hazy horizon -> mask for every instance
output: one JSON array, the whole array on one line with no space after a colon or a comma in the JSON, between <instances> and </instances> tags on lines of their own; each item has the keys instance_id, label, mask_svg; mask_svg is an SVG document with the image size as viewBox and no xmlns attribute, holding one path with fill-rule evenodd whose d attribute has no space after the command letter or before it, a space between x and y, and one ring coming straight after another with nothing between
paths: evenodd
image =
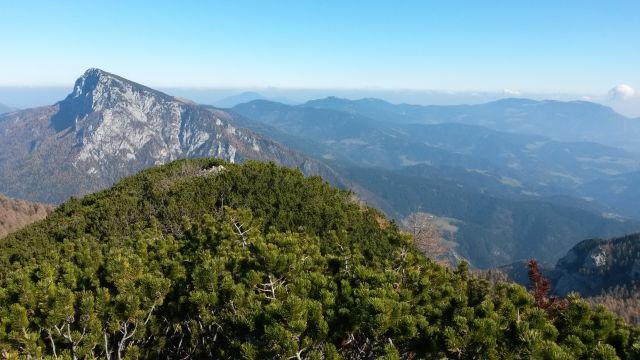
<instances>
[{"instance_id":1,"label":"hazy horizon","mask_svg":"<svg viewBox=\"0 0 640 360\"><path fill-rule=\"evenodd\" d=\"M0 87L67 87L89 67L96 67L157 89L221 89L243 91L298 93L300 100L312 93L340 96L344 93L359 97L382 95L384 100L424 104L444 104L478 102L504 97L568 100L590 100L609 106L628 116L640 117L640 73L637 66L640 48L633 45L640 36L640 1L597 2L544 0L532 3L456 1L437 3L414 1L395 3L361 1L285 2L236 1L190 2L178 5L169 1L141 1L132 3L121 0L97 4L71 0L55 2L27 1L0 3L0 44L5 51L0 59ZM5 96L0 102L12 106L23 107L34 100L14 101ZM220 97L234 95L229 91Z\"/></svg>"},{"instance_id":2,"label":"hazy horizon","mask_svg":"<svg viewBox=\"0 0 640 360\"><path fill-rule=\"evenodd\" d=\"M291 104L299 104L311 100L332 96L355 100L365 98L376 98L393 103L403 103L419 105L447 105L480 104L507 98L523 98L537 100L578 101L589 101L607 106L624 115L632 118L640 117L640 97L636 96L624 101L613 101L606 94L594 95L573 94L517 93L482 91L456 91L404 89L381 89L371 88L367 89L349 88L315 88L239 87L158 87L147 84L143 84L164 92L170 95L180 97L204 104L214 105L218 102L239 95L254 92L270 100ZM0 86L0 104L21 109L49 105L61 100L72 91L73 83L66 86Z\"/></svg>"}]
</instances>

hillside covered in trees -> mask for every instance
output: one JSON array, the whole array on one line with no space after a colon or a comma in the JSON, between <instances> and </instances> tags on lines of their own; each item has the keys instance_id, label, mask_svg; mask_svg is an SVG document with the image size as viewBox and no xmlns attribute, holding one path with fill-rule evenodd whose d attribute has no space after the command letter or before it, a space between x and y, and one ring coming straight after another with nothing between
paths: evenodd
<instances>
[{"instance_id":1,"label":"hillside covered in trees","mask_svg":"<svg viewBox=\"0 0 640 360\"><path fill-rule=\"evenodd\" d=\"M439 266L414 249L411 237L375 210L358 204L348 192L334 189L319 178L305 178L301 172L257 162L234 165L211 159L181 160L125 179L110 189L62 204L47 219L0 239L0 353L5 357L101 358L350 359L480 358L489 359L547 358L552 359L596 358L605 359L631 359L640 357L640 329L628 325L601 307L594 308L573 295L565 308L551 311L520 286L503 283L491 284L470 275L464 262L455 270Z\"/></svg>"},{"instance_id":2,"label":"hillside covered in trees","mask_svg":"<svg viewBox=\"0 0 640 360\"><path fill-rule=\"evenodd\" d=\"M544 275L549 278L550 294L557 296L565 296L570 293L575 292L580 293L585 300L595 305L602 305L622 317L628 322L640 325L640 234L636 233L617 238L595 239L584 240L575 246L552 267L547 265L543 270ZM494 269L486 270L477 272L479 276L493 280L513 281L525 285L529 283L528 272L528 267L525 260Z\"/></svg>"},{"instance_id":3,"label":"hillside covered in trees","mask_svg":"<svg viewBox=\"0 0 640 360\"><path fill-rule=\"evenodd\" d=\"M44 218L53 210L53 206L36 203L20 200L16 200L8 198L0 194L0 239L11 232L21 228L33 222Z\"/></svg>"}]
</instances>

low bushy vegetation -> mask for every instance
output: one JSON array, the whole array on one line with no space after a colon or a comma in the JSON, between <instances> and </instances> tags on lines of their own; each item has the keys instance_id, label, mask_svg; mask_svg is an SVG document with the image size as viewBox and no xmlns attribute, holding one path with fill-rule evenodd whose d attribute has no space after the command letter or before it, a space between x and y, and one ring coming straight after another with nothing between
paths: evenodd
<instances>
[{"instance_id":1,"label":"low bushy vegetation","mask_svg":"<svg viewBox=\"0 0 640 360\"><path fill-rule=\"evenodd\" d=\"M393 222L382 221L380 212L355 203L348 192L336 190L318 178L305 178L300 172L252 161L240 166L208 159L178 161L123 180L108 190L64 203L49 218L0 240L0 354L6 358L163 358L400 359L437 358L484 359L573 358L631 359L640 357L640 332L602 308L594 309L577 297L570 297L565 306L550 316L523 287L500 282L495 285L470 275L464 262L455 271L432 262L413 247L411 236L401 232Z\"/></svg>"}]
</instances>

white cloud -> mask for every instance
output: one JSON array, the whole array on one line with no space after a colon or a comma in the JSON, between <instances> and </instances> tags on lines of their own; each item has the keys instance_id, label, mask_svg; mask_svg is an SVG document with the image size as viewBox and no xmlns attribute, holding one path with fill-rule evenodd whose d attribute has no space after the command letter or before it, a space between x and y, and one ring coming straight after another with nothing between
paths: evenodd
<instances>
[{"instance_id":1,"label":"white cloud","mask_svg":"<svg viewBox=\"0 0 640 360\"><path fill-rule=\"evenodd\" d=\"M631 86L624 84L620 84L611 89L608 93L610 99L613 100L625 100L634 96L635 95L635 91Z\"/></svg>"},{"instance_id":2,"label":"white cloud","mask_svg":"<svg viewBox=\"0 0 640 360\"><path fill-rule=\"evenodd\" d=\"M521 92L517 90L509 89L504 89L503 92L504 95L513 96L517 96L521 95Z\"/></svg>"}]
</instances>

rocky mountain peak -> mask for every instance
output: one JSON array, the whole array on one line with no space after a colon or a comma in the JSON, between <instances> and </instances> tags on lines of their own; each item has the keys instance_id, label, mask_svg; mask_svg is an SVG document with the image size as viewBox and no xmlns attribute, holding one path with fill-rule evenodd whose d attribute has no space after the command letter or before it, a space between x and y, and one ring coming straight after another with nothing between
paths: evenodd
<instances>
[{"instance_id":1,"label":"rocky mountain peak","mask_svg":"<svg viewBox=\"0 0 640 360\"><path fill-rule=\"evenodd\" d=\"M107 82L111 74L108 73L100 69L95 68L91 68L86 70L84 74L76 80L73 91L70 95L71 97L75 98L92 93L96 88L100 82L102 78L104 78L103 82Z\"/></svg>"},{"instance_id":2,"label":"rocky mountain peak","mask_svg":"<svg viewBox=\"0 0 640 360\"><path fill-rule=\"evenodd\" d=\"M108 106L124 101L129 104L150 97L154 97L165 102L176 101L174 97L132 81L96 68L90 68L76 82L72 95L80 96L84 93L90 94L94 101L94 110L101 105Z\"/></svg>"},{"instance_id":3,"label":"rocky mountain peak","mask_svg":"<svg viewBox=\"0 0 640 360\"><path fill-rule=\"evenodd\" d=\"M83 124L90 114L112 111L124 110L138 112L145 112L155 105L160 104L165 104L176 101L173 97L129 80L96 68L90 68L80 77L76 81L72 92L62 101L58 103L59 111L52 119L52 125L58 132L71 128L77 131ZM92 123L87 125L97 125Z\"/></svg>"},{"instance_id":4,"label":"rocky mountain peak","mask_svg":"<svg viewBox=\"0 0 640 360\"><path fill-rule=\"evenodd\" d=\"M225 111L179 99L99 69L89 69L77 80L71 93L63 100L51 106L3 115L9 121L0 121L0 148L3 156L0 160L0 191L14 197L57 203L73 195L83 194L111 185L116 180L151 166L163 164L180 158L203 157L218 157L230 162L238 162L248 159L271 161L301 169L307 173L331 175L332 171L318 163L271 140L238 126L234 115ZM15 180L19 173L22 179L36 179L33 183Z\"/></svg>"}]
</instances>

